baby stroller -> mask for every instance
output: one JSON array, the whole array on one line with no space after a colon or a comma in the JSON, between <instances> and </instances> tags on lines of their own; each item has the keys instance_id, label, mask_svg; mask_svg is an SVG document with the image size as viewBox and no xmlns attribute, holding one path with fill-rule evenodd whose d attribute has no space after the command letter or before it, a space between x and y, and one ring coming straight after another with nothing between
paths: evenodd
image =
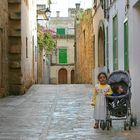
<instances>
[{"instance_id":1,"label":"baby stroller","mask_svg":"<svg viewBox=\"0 0 140 140\"><path fill-rule=\"evenodd\" d=\"M106 127L108 131L112 125L112 120L124 120L124 130L128 129L131 130L131 126L132 126L134 122L135 127L137 123L137 119L135 118L133 118L133 116L131 112L131 80L129 74L127 72L119 70L120 71L115 71L111 73L108 79L108 83L111 87L113 92L114 87L117 84L121 84L124 88L125 92L126 93L119 96L107 96L106 99L106 105L107 103L106 109L107 111L106 120L102 126L103 131L105 128Z\"/></svg>"}]
</instances>

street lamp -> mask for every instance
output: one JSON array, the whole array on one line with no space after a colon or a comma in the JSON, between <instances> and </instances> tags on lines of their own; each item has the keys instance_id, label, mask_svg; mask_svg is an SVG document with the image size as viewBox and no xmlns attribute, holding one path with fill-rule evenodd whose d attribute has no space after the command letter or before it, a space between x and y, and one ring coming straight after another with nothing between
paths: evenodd
<instances>
[{"instance_id":1,"label":"street lamp","mask_svg":"<svg viewBox=\"0 0 140 140\"><path fill-rule=\"evenodd\" d=\"M49 20L51 13L50 9L48 8L42 8L44 9L39 9L37 10L37 14L44 14L46 18L44 19L36 19L39 20Z\"/></svg>"},{"instance_id":2,"label":"street lamp","mask_svg":"<svg viewBox=\"0 0 140 140\"><path fill-rule=\"evenodd\" d=\"M51 12L49 8L46 8L45 12L47 17L49 17L50 19Z\"/></svg>"}]
</instances>

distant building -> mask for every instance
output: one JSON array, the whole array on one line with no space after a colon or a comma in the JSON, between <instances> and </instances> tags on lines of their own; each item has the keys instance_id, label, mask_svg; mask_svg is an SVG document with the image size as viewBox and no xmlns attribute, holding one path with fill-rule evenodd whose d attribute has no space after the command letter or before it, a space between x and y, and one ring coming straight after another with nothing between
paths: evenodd
<instances>
[{"instance_id":1,"label":"distant building","mask_svg":"<svg viewBox=\"0 0 140 140\"><path fill-rule=\"evenodd\" d=\"M80 7L80 3L76 3L75 7L76 5L76 8L69 8L68 11L68 17L74 17L74 18L82 12L85 11L81 8Z\"/></svg>"},{"instance_id":2,"label":"distant building","mask_svg":"<svg viewBox=\"0 0 140 140\"><path fill-rule=\"evenodd\" d=\"M75 69L74 54L74 41L75 37L74 26L74 17L59 17L59 11L57 11L57 13L56 17L51 17L49 23L49 29L50 29L55 32L56 47L56 51L55 49L53 53L52 51L51 62L50 81L50 83L55 84L67 84L74 83L74 73Z\"/></svg>"}]
</instances>

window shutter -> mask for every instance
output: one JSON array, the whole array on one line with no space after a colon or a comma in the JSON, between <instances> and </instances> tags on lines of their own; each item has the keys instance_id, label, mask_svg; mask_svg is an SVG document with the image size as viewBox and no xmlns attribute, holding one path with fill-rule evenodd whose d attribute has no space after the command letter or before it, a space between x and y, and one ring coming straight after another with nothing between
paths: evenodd
<instances>
[{"instance_id":1,"label":"window shutter","mask_svg":"<svg viewBox=\"0 0 140 140\"><path fill-rule=\"evenodd\" d=\"M65 48L61 49L63 48L59 49L59 64L66 64L67 62L67 49Z\"/></svg>"},{"instance_id":2,"label":"window shutter","mask_svg":"<svg viewBox=\"0 0 140 140\"><path fill-rule=\"evenodd\" d=\"M57 35L64 36L65 34L65 28L57 28Z\"/></svg>"}]
</instances>

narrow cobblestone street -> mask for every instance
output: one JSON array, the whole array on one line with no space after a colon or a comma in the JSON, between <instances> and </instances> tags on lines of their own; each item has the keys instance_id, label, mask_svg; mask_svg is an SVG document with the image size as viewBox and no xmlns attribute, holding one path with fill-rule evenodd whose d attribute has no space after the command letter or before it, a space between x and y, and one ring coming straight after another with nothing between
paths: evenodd
<instances>
[{"instance_id":1,"label":"narrow cobblestone street","mask_svg":"<svg viewBox=\"0 0 140 140\"><path fill-rule=\"evenodd\" d=\"M92 86L88 85L33 85L25 95L21 96L12 96L0 99L0 140L140 140L140 127L133 127L131 131L130 130L124 131L123 128L123 123L120 121L113 122L113 128L108 131L106 130L104 131L100 129L95 131L93 128L94 119L93 121L93 109L90 104L91 102L92 90Z\"/></svg>"}]
</instances>

